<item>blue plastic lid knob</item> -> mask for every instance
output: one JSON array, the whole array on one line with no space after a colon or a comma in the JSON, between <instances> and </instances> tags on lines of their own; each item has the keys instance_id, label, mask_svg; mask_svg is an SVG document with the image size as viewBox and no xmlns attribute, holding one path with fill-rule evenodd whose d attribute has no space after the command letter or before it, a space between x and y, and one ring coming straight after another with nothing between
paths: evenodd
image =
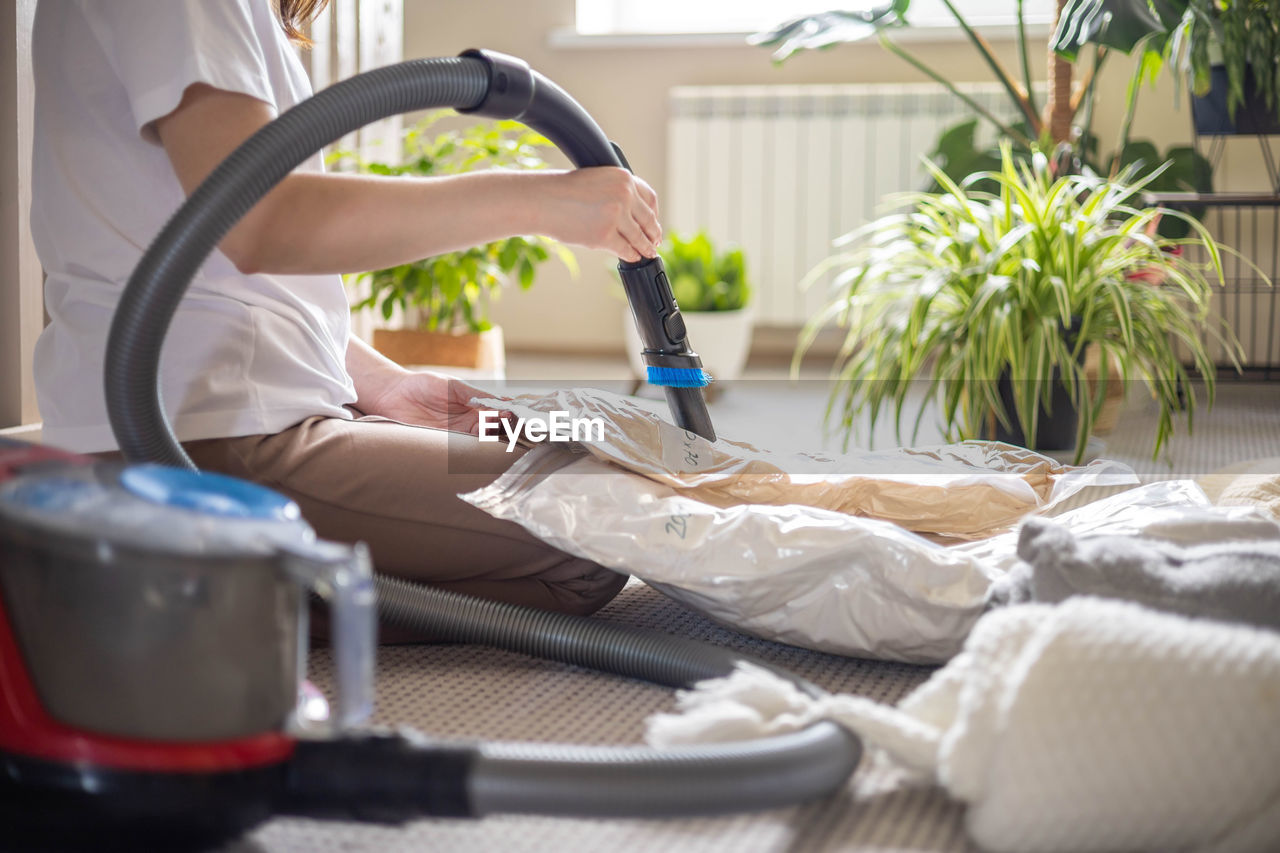
<instances>
[{"instance_id":1,"label":"blue plastic lid knob","mask_svg":"<svg viewBox=\"0 0 1280 853\"><path fill-rule=\"evenodd\" d=\"M213 473L204 473L152 464L128 467L120 474L120 482L126 490L143 499L162 505L187 509L217 517L292 521L300 518L300 511L296 503L275 491L240 479Z\"/></svg>"}]
</instances>

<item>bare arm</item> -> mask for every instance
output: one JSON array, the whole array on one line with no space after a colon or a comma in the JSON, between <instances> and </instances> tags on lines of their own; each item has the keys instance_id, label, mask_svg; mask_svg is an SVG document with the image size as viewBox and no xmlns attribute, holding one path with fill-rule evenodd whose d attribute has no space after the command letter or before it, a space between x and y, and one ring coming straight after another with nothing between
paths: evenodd
<instances>
[{"instance_id":1,"label":"bare arm","mask_svg":"<svg viewBox=\"0 0 1280 853\"><path fill-rule=\"evenodd\" d=\"M608 250L629 261L653 256L661 236L655 195L649 186L622 169L600 168L567 171L487 172L436 178L387 177L307 173L292 173L256 205L227 235L220 247L242 272L293 274L352 272L386 267L518 234L542 234L572 244ZM275 117L272 107L254 98L198 84L188 88L180 106L154 125L184 191L189 194L244 139Z\"/></svg>"},{"instance_id":2,"label":"bare arm","mask_svg":"<svg viewBox=\"0 0 1280 853\"><path fill-rule=\"evenodd\" d=\"M409 371L386 358L360 339L354 336L349 339L346 355L346 367L357 390L356 408L365 414L378 415L402 422L479 434L479 411L471 406L470 401L476 397L491 397L492 393L445 374L421 370Z\"/></svg>"}]
</instances>

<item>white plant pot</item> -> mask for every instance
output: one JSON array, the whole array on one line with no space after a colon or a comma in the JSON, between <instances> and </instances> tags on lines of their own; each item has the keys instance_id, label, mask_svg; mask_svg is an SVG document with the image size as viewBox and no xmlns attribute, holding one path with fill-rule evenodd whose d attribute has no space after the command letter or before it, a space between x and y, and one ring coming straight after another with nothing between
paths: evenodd
<instances>
[{"instance_id":1,"label":"white plant pot","mask_svg":"<svg viewBox=\"0 0 1280 853\"><path fill-rule=\"evenodd\" d=\"M704 367L718 381L728 381L740 378L750 350L754 312L753 307L749 305L736 311L693 312L682 311L686 326L690 345L701 358ZM639 353L643 348L629 307L623 317L628 358L634 374L642 379L648 371Z\"/></svg>"}]
</instances>

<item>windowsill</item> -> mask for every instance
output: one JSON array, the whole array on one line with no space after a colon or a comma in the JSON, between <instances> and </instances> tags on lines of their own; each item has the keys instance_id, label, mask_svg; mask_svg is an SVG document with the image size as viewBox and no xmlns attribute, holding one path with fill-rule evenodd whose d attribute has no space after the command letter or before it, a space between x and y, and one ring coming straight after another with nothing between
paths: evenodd
<instances>
[{"instance_id":1,"label":"windowsill","mask_svg":"<svg viewBox=\"0 0 1280 853\"><path fill-rule=\"evenodd\" d=\"M0 437L25 441L35 443L39 443L41 439L42 429L42 423L36 423L0 428Z\"/></svg>"},{"instance_id":2,"label":"windowsill","mask_svg":"<svg viewBox=\"0 0 1280 853\"><path fill-rule=\"evenodd\" d=\"M744 32L730 33L634 33L584 34L571 27L560 27L548 33L547 43L551 48L577 50L604 49L647 49L748 47L745 41L749 33ZM957 26L917 26L892 30L893 40L905 44L916 43L956 42L967 40L964 32ZM1010 41L1016 38L1016 26L1012 24L976 26L975 29L990 41ZM1026 26L1027 39L1048 39L1052 29L1049 23L1031 23ZM876 44L874 38L867 38L865 43ZM768 48L755 47L751 49L763 51Z\"/></svg>"}]
</instances>

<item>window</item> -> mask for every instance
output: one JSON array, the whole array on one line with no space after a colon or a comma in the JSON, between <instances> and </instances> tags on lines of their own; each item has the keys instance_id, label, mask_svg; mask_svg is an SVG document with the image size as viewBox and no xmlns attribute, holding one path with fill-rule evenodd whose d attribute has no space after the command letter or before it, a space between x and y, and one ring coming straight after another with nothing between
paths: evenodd
<instances>
[{"instance_id":1,"label":"window","mask_svg":"<svg viewBox=\"0 0 1280 853\"><path fill-rule=\"evenodd\" d=\"M809 0L651 0L577 0L577 32L583 35L709 33L745 33L768 29L792 17L842 7L840 1L813 2ZM975 26L1010 25L1014 23L1015 3L1011 0L954 0L955 7ZM940 0L912 0L908 18L915 27L953 27L954 19ZM1043 25L1052 22L1054 0L1025 0L1026 23Z\"/></svg>"}]
</instances>

